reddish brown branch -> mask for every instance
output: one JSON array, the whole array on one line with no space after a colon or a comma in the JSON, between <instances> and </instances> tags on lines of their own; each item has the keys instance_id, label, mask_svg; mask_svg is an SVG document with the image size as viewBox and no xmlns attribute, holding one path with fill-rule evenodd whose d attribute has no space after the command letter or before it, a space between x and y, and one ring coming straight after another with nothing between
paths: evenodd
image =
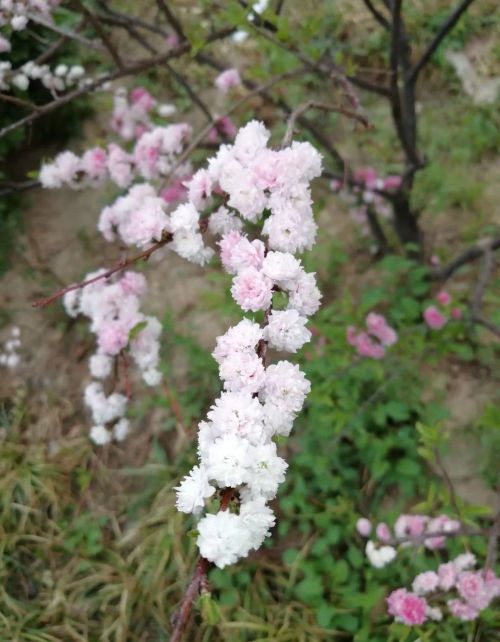
<instances>
[{"instance_id":1,"label":"reddish brown branch","mask_svg":"<svg viewBox=\"0 0 500 642\"><path fill-rule=\"evenodd\" d=\"M180 642L187 626L194 602L199 593L201 588L206 589L208 583L207 574L213 564L201 556L196 565L195 570L185 593L181 604L178 610L174 615L172 619L172 623L174 627L170 638L170 642ZM236 492L233 488L227 488L222 491L220 505L220 510L225 511L229 506L231 500Z\"/></svg>"},{"instance_id":2,"label":"reddish brown branch","mask_svg":"<svg viewBox=\"0 0 500 642\"><path fill-rule=\"evenodd\" d=\"M109 278L116 273L121 271L133 264L141 260L147 261L151 255L159 249L164 246L172 240L172 234L166 234L163 239L144 251L136 255L131 258L120 261L117 265L98 276L66 287L59 290L49 297L33 302L33 307L46 307L60 298L69 292L80 289L97 282L100 280Z\"/></svg>"}]
</instances>

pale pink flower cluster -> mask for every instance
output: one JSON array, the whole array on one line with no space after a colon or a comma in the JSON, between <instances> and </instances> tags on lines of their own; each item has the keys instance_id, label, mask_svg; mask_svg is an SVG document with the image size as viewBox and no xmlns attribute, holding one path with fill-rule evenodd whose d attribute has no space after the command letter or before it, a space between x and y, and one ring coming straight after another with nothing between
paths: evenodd
<instances>
[{"instance_id":1,"label":"pale pink flower cluster","mask_svg":"<svg viewBox=\"0 0 500 642\"><path fill-rule=\"evenodd\" d=\"M439 565L437 571L426 571L417 575L413 580L411 593L403 588L393 591L387 599L388 611L397 620L409 626L422 624L428 620L435 620L440 621L443 617L442 604L446 603L450 614L463 621L468 621L476 619L482 610L488 608L493 600L500 596L500 580L492 571L472 570L476 563L475 556L469 553L464 553L451 561ZM428 601L434 600L434 605ZM447 595L451 592L456 594Z\"/></svg>"},{"instance_id":2,"label":"pale pink flower cluster","mask_svg":"<svg viewBox=\"0 0 500 642\"><path fill-rule=\"evenodd\" d=\"M0 353L0 365L12 369L17 367L21 361L19 353L21 346L20 331L19 327L15 326L11 330L11 336L3 345L2 350Z\"/></svg>"},{"instance_id":3,"label":"pale pink flower cluster","mask_svg":"<svg viewBox=\"0 0 500 642\"><path fill-rule=\"evenodd\" d=\"M142 248L155 241L161 240L164 230L166 231L168 226L168 220L165 201L157 195L156 190L148 183L141 183L133 186L126 195L120 197L111 205L104 208L101 213L98 224L98 228L108 242L114 241L117 236L127 245L135 246Z\"/></svg>"},{"instance_id":4,"label":"pale pink flower cluster","mask_svg":"<svg viewBox=\"0 0 500 642\"><path fill-rule=\"evenodd\" d=\"M401 514L395 522L393 534L387 524L383 522L378 523L375 528L376 541L368 540L365 551L371 565L377 568L381 568L397 558L397 546L403 547L424 545L427 549L432 550L440 549L446 546L446 533L452 533L460 529L460 522L452 519L445 515L441 515L435 518L430 518L425 515ZM373 528L371 522L366 518L359 518L356 523L356 530L363 537L368 538L372 532ZM432 537L433 533L445 533Z\"/></svg>"},{"instance_id":5,"label":"pale pink flower cluster","mask_svg":"<svg viewBox=\"0 0 500 642\"><path fill-rule=\"evenodd\" d=\"M355 326L348 326L346 334L348 343L354 347L360 356L376 359L381 359L385 356L386 348L395 344L398 338L397 334L393 328L389 326L384 316L370 311L365 320L367 331L363 330L357 333Z\"/></svg>"},{"instance_id":6,"label":"pale pink flower cluster","mask_svg":"<svg viewBox=\"0 0 500 642\"><path fill-rule=\"evenodd\" d=\"M241 79L238 70L235 68L230 68L220 73L216 78L214 83L216 88L224 92L225 93L230 89L241 85Z\"/></svg>"},{"instance_id":7,"label":"pale pink flower cluster","mask_svg":"<svg viewBox=\"0 0 500 642\"><path fill-rule=\"evenodd\" d=\"M270 135L262 123L252 121L239 130L233 145L222 145L216 156L209 160L208 167L195 173L188 187L191 201L199 209L205 207L212 194L224 194L227 200L226 207L236 210L243 219L253 222L260 221L265 211L270 212L263 225L263 234L268 237L269 249L295 253L310 249L315 241L316 229L311 206L310 181L321 174L321 155L308 143L293 142L291 146L281 150L270 150L267 145Z\"/></svg>"},{"instance_id":8,"label":"pale pink flower cluster","mask_svg":"<svg viewBox=\"0 0 500 642\"><path fill-rule=\"evenodd\" d=\"M40 170L39 179L43 187L51 189L67 186L74 189L97 186L109 179L122 188L127 188L137 176L150 180L166 175L173 169L178 157L191 134L191 127L184 123L155 128L146 132L137 140L133 152L129 153L117 144L112 143L105 149L98 147L88 150L80 157L69 151L62 152L50 163L43 164ZM177 169L184 176L187 172L186 165Z\"/></svg>"},{"instance_id":9,"label":"pale pink flower cluster","mask_svg":"<svg viewBox=\"0 0 500 642\"><path fill-rule=\"evenodd\" d=\"M362 236L370 236L370 229L367 212L368 206L372 208L377 216L383 219L389 219L391 215L391 209L387 201L377 190L382 190L390 192L399 189L401 182L401 177L397 175L391 175L381 178L373 167L357 169L353 174L353 180L357 183L353 186L336 179L331 182L331 187L334 192L338 193L341 199L349 205L349 214L354 223L359 226Z\"/></svg>"},{"instance_id":10,"label":"pale pink flower cluster","mask_svg":"<svg viewBox=\"0 0 500 642\"><path fill-rule=\"evenodd\" d=\"M305 273L300 261L291 253L312 244L313 236L306 243L290 241L286 249L268 249L260 239L250 240L242 231L242 221L226 207L221 207L210 217L209 226L214 233L223 233L219 246L224 268L234 275L232 295L244 312L266 311L264 327L247 317L218 338L213 354L217 362L224 389L208 413L207 420L199 423L198 446L199 462L177 488L177 505L180 511L199 514L216 489L234 489L240 500L239 511L221 510L215 514L205 514L198 523L198 545L202 556L222 568L260 547L276 520L267 503L275 497L280 483L284 480L287 464L278 454L273 437L288 434L311 386L298 366L284 359L266 367L261 354L269 346L281 351L296 352L311 336L305 326L308 316L319 308L320 296L313 274ZM208 164L208 169L197 172L189 185L190 207L202 209L216 189L228 194L228 206L237 210L243 219L258 220L266 208L272 211L270 218L281 215L269 204L273 196L292 209L296 205L295 198L309 194L308 182L321 166L320 159L307 143L302 148L295 143L290 148L276 152L265 149L269 134L260 123L252 122L239 132L233 147L225 146ZM286 310L272 310L273 294L278 290L289 295ZM299 203L295 212L307 220L307 209ZM302 164L292 168L290 155L297 160L302 157ZM269 231L269 245L281 237ZM271 164L258 168L256 157ZM265 180L260 170L267 172Z\"/></svg>"},{"instance_id":11,"label":"pale pink flower cluster","mask_svg":"<svg viewBox=\"0 0 500 642\"><path fill-rule=\"evenodd\" d=\"M428 306L424 311L423 316L425 322L430 329L437 330L441 329L448 323L449 319L446 315L446 312L455 320L459 320L462 316L461 309L457 307L450 308L452 301L451 295L442 289L436 296L435 298L440 307L433 305ZM450 312L445 311L449 309Z\"/></svg>"},{"instance_id":12,"label":"pale pink flower cluster","mask_svg":"<svg viewBox=\"0 0 500 642\"><path fill-rule=\"evenodd\" d=\"M160 117L167 118L173 115L176 111L175 106L170 104L159 104L157 100L143 87L137 86L128 93L126 89L122 87L116 90L114 97L113 111L111 121L111 127L119 136L128 141L136 139L154 127L152 117L155 111Z\"/></svg>"},{"instance_id":13,"label":"pale pink flower cluster","mask_svg":"<svg viewBox=\"0 0 500 642\"><path fill-rule=\"evenodd\" d=\"M155 317L147 316L140 311L140 300L146 292L146 281L142 274L129 271L112 281L103 279L84 288L71 291L64 296L63 302L68 316L75 317L81 314L90 319L90 329L96 335L97 349L90 359L89 365L92 378L103 381L112 375L116 367L127 368L125 349L141 373L146 385L157 385L161 379L161 374L158 370L159 358L159 339L161 332L161 325ZM91 411L94 423L90 437L98 444L108 443L112 437L120 441L126 437L125 422L121 423L110 431L106 426L118 419L122 419L125 413L127 398L116 393L107 398L99 381L94 381L86 387L85 400ZM104 269L88 275L87 279L95 278L104 273ZM120 365L119 356L124 357Z\"/></svg>"}]
</instances>

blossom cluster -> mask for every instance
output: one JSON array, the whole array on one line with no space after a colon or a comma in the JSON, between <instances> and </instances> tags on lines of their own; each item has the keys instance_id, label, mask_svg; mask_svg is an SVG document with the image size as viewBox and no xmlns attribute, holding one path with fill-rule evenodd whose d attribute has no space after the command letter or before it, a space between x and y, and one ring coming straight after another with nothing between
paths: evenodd
<instances>
[{"instance_id":1,"label":"blossom cluster","mask_svg":"<svg viewBox=\"0 0 500 642\"><path fill-rule=\"evenodd\" d=\"M173 168L180 153L191 134L191 127L185 123L179 123L153 129L142 134L136 143L131 154L115 143L108 144L107 149L96 147L88 150L80 157L70 151L64 151L57 156L52 163L43 164L39 173L39 179L43 187L51 189L67 186L75 189L102 184L106 180L110 180L122 188L127 188L137 175L148 180L167 175ZM178 169L181 174L186 174L188 170L185 166Z\"/></svg>"},{"instance_id":2,"label":"blossom cluster","mask_svg":"<svg viewBox=\"0 0 500 642\"><path fill-rule=\"evenodd\" d=\"M124 378L128 377L127 351L141 373L146 384L153 386L160 382L162 374L158 371L159 355L159 338L161 331L161 324L155 317L147 316L140 311L140 300L146 292L146 281L143 275L129 271L112 281L103 278L85 287L67 292L63 300L65 309L69 316L75 317L81 314L90 319L90 328L97 338L97 351L91 356L89 365L91 374L94 379L85 389L85 401L91 412L93 423L90 434L93 441L101 446L114 438L119 441L124 439L128 431L128 420L124 419L127 403L127 396L114 392L107 397L104 391L103 381L115 375L121 356ZM86 276L88 280L101 276L106 271L102 269Z\"/></svg>"},{"instance_id":3,"label":"blossom cluster","mask_svg":"<svg viewBox=\"0 0 500 642\"><path fill-rule=\"evenodd\" d=\"M171 104L161 104L143 87L137 86L128 93L126 89L122 87L116 90L114 96L114 102L111 123L111 128L125 140L133 140L138 138L147 131L153 129L154 125L151 117L155 111L160 117L167 118L176 113L176 107Z\"/></svg>"},{"instance_id":4,"label":"blossom cluster","mask_svg":"<svg viewBox=\"0 0 500 642\"><path fill-rule=\"evenodd\" d=\"M475 620L482 610L486 609L494 599L500 596L500 579L490 570L472 570L476 564L475 556L470 553L463 553L450 562L440 564L436 571L426 571L419 574L413 579L411 592L402 587L394 591L387 598L388 611L396 620L409 626L420 625L429 620L440 621L443 617L442 607L445 603L451 615L463 621Z\"/></svg>"},{"instance_id":5,"label":"blossom cluster","mask_svg":"<svg viewBox=\"0 0 500 642\"><path fill-rule=\"evenodd\" d=\"M239 512L224 509L203 515L198 523L198 544L201 555L221 568L236 561L261 545L276 520L267 502L275 498L279 484L284 480L287 463L276 453L275 435L288 435L310 389L309 383L297 365L285 360L266 366L264 355L268 346L280 351L296 352L311 336L306 327L307 317L319 308L320 296L313 274L307 273L293 253L312 246L315 228L312 218L309 183L321 170L321 157L310 145L297 143L288 148L276 151L266 148L269 134L262 124L253 121L239 131L233 146L223 146L217 155L208 161L208 169L198 171L188 185L188 194L192 205L201 210L206 206L211 195L222 192L228 207L222 206L209 217L209 229L214 233L223 235L219 244L222 264L234 276L231 293L244 312L265 312L263 325L247 316L218 338L213 355L218 364L223 390L199 426L198 443L199 462L177 488L177 507L184 512L201 513L208 499L219 489L230 489L239 497ZM268 236L267 245L259 239L252 240L242 232L243 220L260 221L266 209L268 214L263 226L263 233ZM276 291L286 293L288 301L285 309L273 309L273 296ZM297 225L307 232L303 239Z\"/></svg>"},{"instance_id":6,"label":"blossom cluster","mask_svg":"<svg viewBox=\"0 0 500 642\"><path fill-rule=\"evenodd\" d=\"M0 353L0 365L9 368L14 368L19 365L20 361L19 351L21 347L20 331L19 327L15 326L11 330L11 338L6 341L3 345L2 350Z\"/></svg>"},{"instance_id":7,"label":"blossom cluster","mask_svg":"<svg viewBox=\"0 0 500 642\"><path fill-rule=\"evenodd\" d=\"M458 530L461 525L459 521L450 518L443 514L433 518L419 514L400 514L394 525L394 534L386 523L380 522L374 529L370 521L366 518L359 518L356 524L356 529L361 536L367 538L371 535L373 530L377 541L369 539L366 545L366 553L371 565L377 568L382 568L394 560L397 555L396 545L403 547L424 545L428 550L436 550L446 547L446 533L452 533Z\"/></svg>"},{"instance_id":8,"label":"blossom cluster","mask_svg":"<svg viewBox=\"0 0 500 642\"><path fill-rule=\"evenodd\" d=\"M431 305L426 308L423 313L424 321L430 329L438 330L444 327L448 323L449 318L446 314L450 315L452 319L459 320L462 315L461 309L457 307L450 307L452 302L452 298L448 292L441 290L436 296L435 298L438 305Z\"/></svg>"},{"instance_id":9,"label":"blossom cluster","mask_svg":"<svg viewBox=\"0 0 500 642\"><path fill-rule=\"evenodd\" d=\"M384 178L379 176L373 167L357 169L353 174L354 186L348 184L336 179L330 182L332 190L340 196L342 200L349 205L349 214L354 223L359 226L360 231L363 236L369 236L370 230L368 219L368 207L372 209L377 216L383 219L389 219L391 215L391 209L386 200L376 190L382 190L390 192L398 189L401 184L401 177L397 175L389 175Z\"/></svg>"},{"instance_id":10,"label":"blossom cluster","mask_svg":"<svg viewBox=\"0 0 500 642\"><path fill-rule=\"evenodd\" d=\"M386 348L395 344L398 338L396 331L388 324L384 316L370 311L365 320L367 330L358 332L354 326L348 326L346 334L348 343L355 348L359 356L367 357L375 359L381 359L385 356Z\"/></svg>"},{"instance_id":11,"label":"blossom cluster","mask_svg":"<svg viewBox=\"0 0 500 642\"><path fill-rule=\"evenodd\" d=\"M0 64L0 89L7 90L12 86L22 91L26 91L30 87L30 82L36 80L41 82L43 86L53 93L65 91L67 89L77 86L82 86L91 80L85 77L85 69L80 65L73 65L59 64L52 70L49 65L45 64L40 65L30 60L17 69L12 69L12 64L8 61L2 61Z\"/></svg>"},{"instance_id":12,"label":"blossom cluster","mask_svg":"<svg viewBox=\"0 0 500 642\"><path fill-rule=\"evenodd\" d=\"M51 11L60 4L60 0L0 0L0 27L9 27L14 31L21 31L25 29L31 17L37 18L43 18L47 20L51 20ZM11 43L4 37L0 36L0 52L11 51Z\"/></svg>"}]
</instances>

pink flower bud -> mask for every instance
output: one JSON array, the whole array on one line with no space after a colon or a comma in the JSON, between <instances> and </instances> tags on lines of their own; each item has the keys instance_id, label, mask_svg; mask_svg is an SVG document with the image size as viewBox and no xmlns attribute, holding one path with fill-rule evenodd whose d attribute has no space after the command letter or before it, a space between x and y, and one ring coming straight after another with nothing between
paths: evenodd
<instances>
[{"instance_id":1,"label":"pink flower bud","mask_svg":"<svg viewBox=\"0 0 500 642\"><path fill-rule=\"evenodd\" d=\"M359 518L356 523L356 529L359 534L363 537L367 537L370 535L372 528L371 522L366 518Z\"/></svg>"}]
</instances>

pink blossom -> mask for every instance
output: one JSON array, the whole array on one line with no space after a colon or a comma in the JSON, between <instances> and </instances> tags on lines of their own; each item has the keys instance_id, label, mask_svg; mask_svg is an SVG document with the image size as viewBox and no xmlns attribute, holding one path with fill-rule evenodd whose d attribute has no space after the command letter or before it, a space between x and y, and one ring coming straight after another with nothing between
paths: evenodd
<instances>
[{"instance_id":1,"label":"pink blossom","mask_svg":"<svg viewBox=\"0 0 500 642\"><path fill-rule=\"evenodd\" d=\"M439 580L438 574L433 571L427 571L417 575L414 579L412 586L413 591L418 595L424 595L434 591L438 588Z\"/></svg>"},{"instance_id":2,"label":"pink blossom","mask_svg":"<svg viewBox=\"0 0 500 642\"><path fill-rule=\"evenodd\" d=\"M353 346L356 346L356 340L357 336L356 334L356 330L354 326L348 326L346 330L346 337L349 344Z\"/></svg>"},{"instance_id":3,"label":"pink blossom","mask_svg":"<svg viewBox=\"0 0 500 642\"><path fill-rule=\"evenodd\" d=\"M170 33L165 40L166 44L168 48L174 48L178 46L179 44L179 36L175 33Z\"/></svg>"},{"instance_id":4,"label":"pink blossom","mask_svg":"<svg viewBox=\"0 0 500 642\"><path fill-rule=\"evenodd\" d=\"M373 189L377 180L377 174L375 168L363 168L359 169L354 172L354 180L358 182L363 182L368 189Z\"/></svg>"},{"instance_id":5,"label":"pink blossom","mask_svg":"<svg viewBox=\"0 0 500 642\"><path fill-rule=\"evenodd\" d=\"M426 615L427 603L425 599L416 595L401 588L391 593L387 599L388 610L389 614L393 615L397 621L401 622L409 626L416 625L420 625L424 623L426 619Z\"/></svg>"},{"instance_id":6,"label":"pink blossom","mask_svg":"<svg viewBox=\"0 0 500 642\"><path fill-rule=\"evenodd\" d=\"M361 332L357 337L356 341L356 345L357 351L359 355L375 359L382 359L385 355L385 351L383 346L374 342L369 336L366 332Z\"/></svg>"},{"instance_id":7,"label":"pink blossom","mask_svg":"<svg viewBox=\"0 0 500 642\"><path fill-rule=\"evenodd\" d=\"M430 306L423 312L424 319L429 328L437 330L442 328L448 322L445 316L434 306Z\"/></svg>"},{"instance_id":8,"label":"pink blossom","mask_svg":"<svg viewBox=\"0 0 500 642\"><path fill-rule=\"evenodd\" d=\"M364 537L368 537L369 536L372 529L372 526L370 521L366 518L359 518L356 523L356 529L359 534Z\"/></svg>"},{"instance_id":9,"label":"pink blossom","mask_svg":"<svg viewBox=\"0 0 500 642\"><path fill-rule=\"evenodd\" d=\"M462 311L460 308L456 307L455 307L451 309L451 317L455 320L460 320L462 316Z\"/></svg>"},{"instance_id":10,"label":"pink blossom","mask_svg":"<svg viewBox=\"0 0 500 642\"><path fill-rule=\"evenodd\" d=\"M491 600L490 595L488 591L483 578L480 572L468 571L460 573L456 586L459 594L470 606L477 610L482 610L486 608Z\"/></svg>"},{"instance_id":11,"label":"pink blossom","mask_svg":"<svg viewBox=\"0 0 500 642\"><path fill-rule=\"evenodd\" d=\"M155 107L156 101L153 97L145 88L141 87L136 87L131 91L130 96L131 102L142 109L146 112L150 111Z\"/></svg>"},{"instance_id":12,"label":"pink blossom","mask_svg":"<svg viewBox=\"0 0 500 642\"><path fill-rule=\"evenodd\" d=\"M454 532L460 528L460 522L456 520L451 519L446 515L441 515L429 521L427 531L430 534L434 532ZM427 539L426 539L424 543L427 548L433 550L443 548L446 543L446 537L443 535Z\"/></svg>"},{"instance_id":13,"label":"pink blossom","mask_svg":"<svg viewBox=\"0 0 500 642\"><path fill-rule=\"evenodd\" d=\"M82 158L82 168L89 178L96 181L103 179L107 173L107 155L104 149L96 147L85 152Z\"/></svg>"},{"instance_id":14,"label":"pink blossom","mask_svg":"<svg viewBox=\"0 0 500 642\"><path fill-rule=\"evenodd\" d=\"M463 621L471 621L477 618L480 612L478 611L468 604L458 599L448 600L447 605L451 614L456 617Z\"/></svg>"},{"instance_id":15,"label":"pink blossom","mask_svg":"<svg viewBox=\"0 0 500 642\"><path fill-rule=\"evenodd\" d=\"M397 334L387 323L386 319L381 315L371 312L366 316L366 323L369 333L377 338L385 346L390 346L397 342Z\"/></svg>"},{"instance_id":16,"label":"pink blossom","mask_svg":"<svg viewBox=\"0 0 500 642\"><path fill-rule=\"evenodd\" d=\"M167 203L172 203L181 200L185 195L187 190L184 185L184 179L174 179L169 186L163 189L160 193L160 197Z\"/></svg>"},{"instance_id":17,"label":"pink blossom","mask_svg":"<svg viewBox=\"0 0 500 642\"><path fill-rule=\"evenodd\" d=\"M225 92L231 88L238 87L241 83L241 79L238 71L235 67L224 71L219 74L216 78L214 83L217 88L222 91Z\"/></svg>"},{"instance_id":18,"label":"pink blossom","mask_svg":"<svg viewBox=\"0 0 500 642\"><path fill-rule=\"evenodd\" d=\"M387 524L382 522L377 525L376 530L376 534L380 541L384 543L388 543L391 539L391 533L389 528Z\"/></svg>"},{"instance_id":19,"label":"pink blossom","mask_svg":"<svg viewBox=\"0 0 500 642\"><path fill-rule=\"evenodd\" d=\"M400 186L402 181L401 176L395 175L389 175L383 179L383 188L386 190L394 190L399 189Z\"/></svg>"},{"instance_id":20,"label":"pink blossom","mask_svg":"<svg viewBox=\"0 0 500 642\"><path fill-rule=\"evenodd\" d=\"M440 258L436 255L432 255L430 259L430 261L431 265L435 266L439 266L441 262Z\"/></svg>"},{"instance_id":21,"label":"pink blossom","mask_svg":"<svg viewBox=\"0 0 500 642\"><path fill-rule=\"evenodd\" d=\"M398 538L403 538L408 536L415 537L421 536L428 521L428 517L421 515L402 514L398 518L394 527L395 533Z\"/></svg>"},{"instance_id":22,"label":"pink blossom","mask_svg":"<svg viewBox=\"0 0 500 642\"><path fill-rule=\"evenodd\" d=\"M442 305L448 305L451 301L451 296L446 291L442 290L435 297L438 302Z\"/></svg>"},{"instance_id":23,"label":"pink blossom","mask_svg":"<svg viewBox=\"0 0 500 642\"><path fill-rule=\"evenodd\" d=\"M100 327L97 335L99 348L101 352L110 355L116 355L126 346L128 342L129 329L122 321L116 320L118 321L108 321Z\"/></svg>"},{"instance_id":24,"label":"pink blossom","mask_svg":"<svg viewBox=\"0 0 500 642\"><path fill-rule=\"evenodd\" d=\"M444 591L449 591L455 584L457 577L457 571L453 562L447 562L439 565L438 569L439 585Z\"/></svg>"},{"instance_id":25,"label":"pink blossom","mask_svg":"<svg viewBox=\"0 0 500 642\"><path fill-rule=\"evenodd\" d=\"M230 273L236 273L248 267L261 268L264 260L265 245L258 239L250 242L247 238L236 231L231 231L223 237L219 244L221 248L221 259L226 270Z\"/></svg>"},{"instance_id":26,"label":"pink blossom","mask_svg":"<svg viewBox=\"0 0 500 642\"><path fill-rule=\"evenodd\" d=\"M108 146L108 169L111 179L120 187L124 188L128 186L132 180L133 175L132 172L133 160L131 156L116 144L113 143Z\"/></svg>"},{"instance_id":27,"label":"pink blossom","mask_svg":"<svg viewBox=\"0 0 500 642\"><path fill-rule=\"evenodd\" d=\"M254 267L248 267L243 270L234 278L231 290L233 296L235 300L244 311L255 311L268 308L272 300L272 281L261 272Z\"/></svg>"}]
</instances>

